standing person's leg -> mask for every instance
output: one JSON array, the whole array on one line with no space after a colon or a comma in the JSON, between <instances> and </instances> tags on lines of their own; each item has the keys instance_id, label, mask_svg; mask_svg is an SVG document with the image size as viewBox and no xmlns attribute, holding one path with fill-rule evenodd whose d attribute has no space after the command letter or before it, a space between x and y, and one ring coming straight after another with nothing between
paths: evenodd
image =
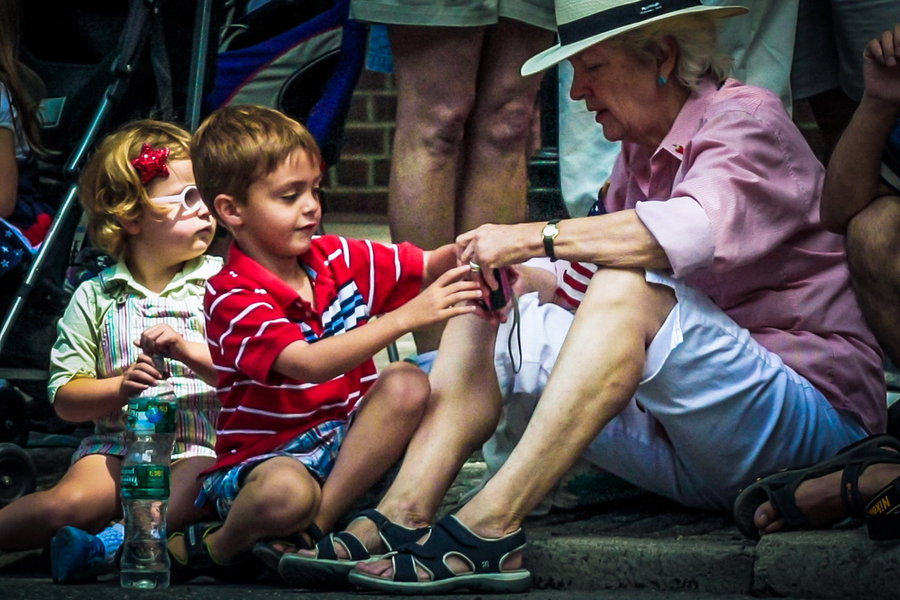
<instances>
[{"instance_id":1,"label":"standing person's leg","mask_svg":"<svg viewBox=\"0 0 900 600\"><path fill-rule=\"evenodd\" d=\"M7 552L45 547L61 527L69 525L95 533L122 512L117 491L121 458L95 454L82 458L72 465L59 482L48 490L36 492L23 497L0 510L0 550Z\"/></svg>"},{"instance_id":2,"label":"standing person's leg","mask_svg":"<svg viewBox=\"0 0 900 600\"><path fill-rule=\"evenodd\" d=\"M525 61L552 43L552 35L550 31L510 19L500 18L497 24L488 29L484 39L477 79L475 107L465 129L465 147L460 174L460 186L456 199L456 233L465 232L485 223L514 223L522 221L526 215L527 179L526 175L527 149L541 76L521 77L520 68Z\"/></svg>"},{"instance_id":3,"label":"standing person's leg","mask_svg":"<svg viewBox=\"0 0 900 600\"><path fill-rule=\"evenodd\" d=\"M428 250L454 241L456 233L456 209L466 126L476 99L476 80L485 31L484 27L425 27L390 25L389 32L393 55L397 98L396 126L390 175L388 213L392 239L396 242L409 241ZM414 334L418 353L435 350L439 344L441 326L427 328Z\"/></svg>"}]
</instances>

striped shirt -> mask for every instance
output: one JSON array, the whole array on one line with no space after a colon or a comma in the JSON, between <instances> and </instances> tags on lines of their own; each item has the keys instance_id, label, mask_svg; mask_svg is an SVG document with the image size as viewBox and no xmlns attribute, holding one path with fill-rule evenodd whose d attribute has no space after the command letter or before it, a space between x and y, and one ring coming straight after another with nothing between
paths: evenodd
<instances>
[{"instance_id":1,"label":"striped shirt","mask_svg":"<svg viewBox=\"0 0 900 600\"><path fill-rule=\"evenodd\" d=\"M311 279L315 303L307 303L291 288L233 244L225 268L208 282L205 302L208 342L218 374L218 390L222 408L217 425L217 463L210 471L239 463L248 458L269 452L324 421L346 420L378 375L372 358L327 382L317 384L284 377L272 369L277 358L287 346L297 341L312 343L365 324L372 317L393 310L414 297L421 289L424 264L423 251L408 243L389 245L334 236L314 237L310 250L299 259Z\"/></svg>"},{"instance_id":2,"label":"striped shirt","mask_svg":"<svg viewBox=\"0 0 900 600\"><path fill-rule=\"evenodd\" d=\"M142 350L133 344L147 328L160 324L169 325L189 342L203 343L206 337L203 309L203 294L206 281L222 267L220 257L201 256L186 263L182 271L173 278L158 295L135 281L124 261L102 271L99 276L82 283L77 289L57 327L58 333L50 358L49 399L53 402L59 388L76 378L103 379L120 375L136 361ZM215 427L219 406L214 389L183 363L165 357L165 365L178 402L173 459L214 455ZM125 456L124 421L127 404L119 409L95 420L93 433L84 438L72 458L73 462L90 454ZM141 395L152 395L156 389L151 387Z\"/></svg>"}]
</instances>

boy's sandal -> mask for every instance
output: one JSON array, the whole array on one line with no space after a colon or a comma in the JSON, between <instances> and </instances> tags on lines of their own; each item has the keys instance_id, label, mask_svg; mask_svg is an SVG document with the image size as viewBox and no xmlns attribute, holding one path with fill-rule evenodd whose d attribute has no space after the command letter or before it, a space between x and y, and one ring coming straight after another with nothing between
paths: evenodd
<instances>
[{"instance_id":1,"label":"boy's sandal","mask_svg":"<svg viewBox=\"0 0 900 600\"><path fill-rule=\"evenodd\" d=\"M893 540L900 539L900 477L898 477L874 495L866 507L864 516L869 537L874 540Z\"/></svg>"},{"instance_id":2,"label":"boy's sandal","mask_svg":"<svg viewBox=\"0 0 900 600\"><path fill-rule=\"evenodd\" d=\"M252 554L248 553L232 563L226 564L221 564L215 561L210 553L205 538L222 526L221 522L199 522L187 526L184 531L172 534L170 540L182 535L186 551L186 560L179 559L169 551L171 567L171 578L174 583L182 583L201 576L208 576L222 582L237 583L252 582L262 574L262 564Z\"/></svg>"},{"instance_id":3,"label":"boy's sandal","mask_svg":"<svg viewBox=\"0 0 900 600\"><path fill-rule=\"evenodd\" d=\"M526 543L525 534L521 529L502 538L496 539L486 539L473 532L451 514L436 523L424 544L409 543L384 556L392 561L393 573L391 578L378 577L355 570L348 576L349 583L367 589L400 594L447 593L464 590L492 593L515 593L527 591L531 584L531 573L526 569L503 570L503 564L510 555L523 549ZM469 565L470 571L457 574L447 564L446 559L453 555ZM420 582L417 567L431 574L432 579Z\"/></svg>"},{"instance_id":4,"label":"boy's sandal","mask_svg":"<svg viewBox=\"0 0 900 600\"><path fill-rule=\"evenodd\" d=\"M318 541L326 535L312 522L304 532L281 538L262 540L254 545L252 552L272 573L277 573L280 559L286 554L290 554L298 550L306 550L313 549Z\"/></svg>"},{"instance_id":5,"label":"boy's sandal","mask_svg":"<svg viewBox=\"0 0 900 600\"><path fill-rule=\"evenodd\" d=\"M300 587L331 588L347 587L347 576L358 562L374 557L363 543L347 530L321 537L315 545L316 556L312 557L289 552L283 555L278 567L279 574L286 583ZM371 520L376 524L381 540L388 552L408 543L417 541L429 531L430 527L410 529L392 522L375 509L367 509L357 514L352 520L364 518ZM349 558L337 558L336 544L343 546Z\"/></svg>"},{"instance_id":6,"label":"boy's sandal","mask_svg":"<svg viewBox=\"0 0 900 600\"><path fill-rule=\"evenodd\" d=\"M858 441L844 448L831 458L807 467L780 471L758 479L740 492L734 503L733 515L738 528L745 537L756 540L761 536L754 522L754 515L758 507L766 501L770 502L785 524L784 530L813 528L809 519L796 505L795 492L799 485L806 480L818 478L842 470L841 493L847 517L863 518L864 506L858 488L858 477L871 464L886 463L900 464L900 441L889 435L874 435Z\"/></svg>"}]
</instances>

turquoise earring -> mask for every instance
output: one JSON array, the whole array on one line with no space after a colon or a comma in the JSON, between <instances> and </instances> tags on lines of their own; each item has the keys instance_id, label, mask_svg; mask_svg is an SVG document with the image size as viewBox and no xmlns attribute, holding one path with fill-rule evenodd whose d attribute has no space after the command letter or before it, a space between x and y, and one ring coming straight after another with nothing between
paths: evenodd
<instances>
[{"instance_id":1,"label":"turquoise earring","mask_svg":"<svg viewBox=\"0 0 900 600\"><path fill-rule=\"evenodd\" d=\"M659 85L661 86L666 85L667 82L667 78L662 75L658 75L658 79L657 80Z\"/></svg>"}]
</instances>

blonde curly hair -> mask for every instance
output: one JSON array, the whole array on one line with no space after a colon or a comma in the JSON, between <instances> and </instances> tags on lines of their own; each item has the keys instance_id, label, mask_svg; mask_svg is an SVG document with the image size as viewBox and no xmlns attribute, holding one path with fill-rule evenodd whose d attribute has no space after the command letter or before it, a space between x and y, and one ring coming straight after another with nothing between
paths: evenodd
<instances>
[{"instance_id":1,"label":"blonde curly hair","mask_svg":"<svg viewBox=\"0 0 900 600\"><path fill-rule=\"evenodd\" d=\"M149 119L144 119L127 124L104 140L85 167L79 181L79 198L87 217L88 234L91 242L117 260L121 260L129 235L121 224L123 220L139 219L145 209L156 210L149 200L148 193L131 161L140 154L143 144L148 144L156 148L164 147L169 149L168 161L190 158L190 133L176 125Z\"/></svg>"}]
</instances>

